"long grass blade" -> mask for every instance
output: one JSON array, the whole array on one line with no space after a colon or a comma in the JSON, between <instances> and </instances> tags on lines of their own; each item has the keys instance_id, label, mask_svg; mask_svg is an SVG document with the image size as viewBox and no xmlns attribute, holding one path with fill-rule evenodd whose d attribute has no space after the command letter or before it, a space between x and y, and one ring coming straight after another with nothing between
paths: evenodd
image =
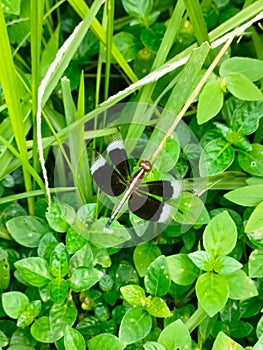
<instances>
[{"instance_id":1,"label":"long grass blade","mask_svg":"<svg viewBox=\"0 0 263 350\"><path fill-rule=\"evenodd\" d=\"M1 47L0 70L1 83L5 97L7 107L9 112L9 116L18 149L24 164L28 162L27 148L26 145L25 130L19 96L19 85L14 64L12 57L11 49L8 36L3 12L3 9L0 5L0 37ZM23 170L25 186L28 191L32 190L32 185L30 176L26 168L23 165ZM29 212L33 214L33 201L28 199Z\"/></svg>"}]
</instances>

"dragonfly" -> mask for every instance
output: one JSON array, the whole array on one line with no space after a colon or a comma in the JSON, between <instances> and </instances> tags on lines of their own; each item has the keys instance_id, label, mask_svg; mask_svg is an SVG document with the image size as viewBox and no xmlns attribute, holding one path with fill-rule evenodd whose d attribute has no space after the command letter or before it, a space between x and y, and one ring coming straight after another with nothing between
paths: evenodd
<instances>
[{"instance_id":1,"label":"dragonfly","mask_svg":"<svg viewBox=\"0 0 263 350\"><path fill-rule=\"evenodd\" d=\"M112 164L108 163L105 157L100 154L90 168L93 178L98 187L105 193L110 196L116 197L124 193L122 198L112 213L105 226L106 231L118 215L126 202L128 201L128 206L129 210L142 219L154 222L163 223L167 222L171 216L172 206L165 202L171 198L178 198L181 192L181 185L180 181L174 180L170 181L166 180L149 181L149 182L144 181L145 175L152 170L152 164L146 160L140 160L139 165L140 169L131 176L131 170L129 165L127 153L125 149L123 140L117 140L109 144L106 151Z\"/></svg>"}]
</instances>

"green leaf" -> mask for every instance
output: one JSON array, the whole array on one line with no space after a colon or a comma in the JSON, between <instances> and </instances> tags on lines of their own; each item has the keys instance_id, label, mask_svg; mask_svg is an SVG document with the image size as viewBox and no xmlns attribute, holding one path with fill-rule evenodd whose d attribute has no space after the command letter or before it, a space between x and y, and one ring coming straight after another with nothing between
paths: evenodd
<instances>
[{"instance_id":1,"label":"green leaf","mask_svg":"<svg viewBox=\"0 0 263 350\"><path fill-rule=\"evenodd\" d=\"M143 346L144 350L166 350L161 344L154 341L150 341L146 342Z\"/></svg>"},{"instance_id":2,"label":"green leaf","mask_svg":"<svg viewBox=\"0 0 263 350\"><path fill-rule=\"evenodd\" d=\"M192 345L191 344L191 339L190 334L187 328L184 323L180 320L177 320L171 323L163 329L158 339L158 342L162 345L163 345L166 350L171 350L178 349L182 350L187 349L191 349Z\"/></svg>"},{"instance_id":3,"label":"green leaf","mask_svg":"<svg viewBox=\"0 0 263 350\"><path fill-rule=\"evenodd\" d=\"M235 132L231 133L233 134L228 135L227 140L228 141L232 143L233 143L233 145L240 149L240 151L250 152L252 150L252 146L248 140L245 136L238 135L234 135L237 133ZM231 139L233 135L234 139Z\"/></svg>"},{"instance_id":4,"label":"green leaf","mask_svg":"<svg viewBox=\"0 0 263 350\"><path fill-rule=\"evenodd\" d=\"M262 214L263 210L263 201L260 203L259 203L250 216L247 223L245 227L245 232L248 233L258 231L263 231L263 218Z\"/></svg>"},{"instance_id":5,"label":"green leaf","mask_svg":"<svg viewBox=\"0 0 263 350\"><path fill-rule=\"evenodd\" d=\"M172 281L180 285L187 286L191 284L197 279L199 272L199 270L193 263L187 255L188 254L175 254L177 255L173 255L166 257L170 274Z\"/></svg>"},{"instance_id":6,"label":"green leaf","mask_svg":"<svg viewBox=\"0 0 263 350\"><path fill-rule=\"evenodd\" d=\"M87 241L77 232L71 227L67 230L66 239L66 246L69 254L75 253L77 251L82 247L84 246Z\"/></svg>"},{"instance_id":7,"label":"green leaf","mask_svg":"<svg viewBox=\"0 0 263 350\"><path fill-rule=\"evenodd\" d=\"M253 175L262 177L263 175L263 146L259 144L252 144L252 150L249 152L239 151L238 154L238 161L241 168L245 171Z\"/></svg>"},{"instance_id":8,"label":"green leaf","mask_svg":"<svg viewBox=\"0 0 263 350\"><path fill-rule=\"evenodd\" d=\"M249 275L252 278L262 278L263 276L263 250L261 249L256 249L250 254L248 263Z\"/></svg>"},{"instance_id":9,"label":"green leaf","mask_svg":"<svg viewBox=\"0 0 263 350\"><path fill-rule=\"evenodd\" d=\"M233 258L228 256L221 256L217 258L215 262L214 271L215 271L220 274L227 274L232 273L242 268L243 265Z\"/></svg>"},{"instance_id":10,"label":"green leaf","mask_svg":"<svg viewBox=\"0 0 263 350\"><path fill-rule=\"evenodd\" d=\"M144 291L140 286L136 285L128 285L120 288L121 293L123 296L123 297L130 305L135 306L144 306L146 302L146 296Z\"/></svg>"},{"instance_id":11,"label":"green leaf","mask_svg":"<svg viewBox=\"0 0 263 350\"><path fill-rule=\"evenodd\" d=\"M84 221L84 222L92 220L95 216L98 209L98 207L97 203L89 203L80 207L77 212L77 219Z\"/></svg>"},{"instance_id":12,"label":"green leaf","mask_svg":"<svg viewBox=\"0 0 263 350\"><path fill-rule=\"evenodd\" d=\"M99 285L101 290L105 292L107 292L111 291L114 285L114 283L113 279L110 275L106 274L105 273L101 279L100 278Z\"/></svg>"},{"instance_id":13,"label":"green leaf","mask_svg":"<svg viewBox=\"0 0 263 350\"><path fill-rule=\"evenodd\" d=\"M132 0L122 0L122 4L126 12L132 17L142 19L149 15L150 15L151 12L153 7L153 0L138 0L140 1Z\"/></svg>"},{"instance_id":14,"label":"green leaf","mask_svg":"<svg viewBox=\"0 0 263 350\"><path fill-rule=\"evenodd\" d=\"M201 176L210 176L218 174L222 172L228 168L232 163L234 159L234 150L230 143L229 143L219 138L211 141L204 147L203 152L201 156L199 168ZM206 167L202 166L206 163Z\"/></svg>"},{"instance_id":15,"label":"green leaf","mask_svg":"<svg viewBox=\"0 0 263 350\"><path fill-rule=\"evenodd\" d=\"M261 203L263 196L263 184L259 184L257 185L253 185L241 187L227 193L224 196L226 199L239 205L251 207L253 207Z\"/></svg>"},{"instance_id":16,"label":"green leaf","mask_svg":"<svg viewBox=\"0 0 263 350\"><path fill-rule=\"evenodd\" d=\"M253 350L262 350L263 346L263 336L262 334L259 338L259 339L255 345L254 344ZM258 324L260 323L260 327L262 324L262 318L261 316L260 322Z\"/></svg>"},{"instance_id":17,"label":"green leaf","mask_svg":"<svg viewBox=\"0 0 263 350\"><path fill-rule=\"evenodd\" d=\"M197 267L202 270L207 271L212 271L214 267L214 260L213 256L209 253L201 250L202 251L196 251L192 253L188 254L188 256Z\"/></svg>"},{"instance_id":18,"label":"green leaf","mask_svg":"<svg viewBox=\"0 0 263 350\"><path fill-rule=\"evenodd\" d=\"M262 315L257 325L256 332L258 338L262 338L263 336L263 317Z\"/></svg>"},{"instance_id":19,"label":"green leaf","mask_svg":"<svg viewBox=\"0 0 263 350\"><path fill-rule=\"evenodd\" d=\"M6 225L9 232L13 239L20 244L27 247L32 248L37 247L42 236L51 231L45 221L40 218L32 216L19 216L7 221Z\"/></svg>"},{"instance_id":20,"label":"green leaf","mask_svg":"<svg viewBox=\"0 0 263 350\"><path fill-rule=\"evenodd\" d=\"M0 347L2 348L7 346L9 342L8 338L7 337L4 332L0 330Z\"/></svg>"},{"instance_id":21,"label":"green leaf","mask_svg":"<svg viewBox=\"0 0 263 350\"><path fill-rule=\"evenodd\" d=\"M25 310L21 313L20 314L17 321L17 326L23 328L24 328L30 325L36 317L37 317L41 310L41 301L39 300L35 300L30 303L30 304L26 306Z\"/></svg>"},{"instance_id":22,"label":"green leaf","mask_svg":"<svg viewBox=\"0 0 263 350\"><path fill-rule=\"evenodd\" d=\"M103 218L98 220L89 228L74 225L73 228L78 232L86 239L94 244L105 248L114 247L122 244L130 239L130 236L126 228L115 221L111 226L110 232L105 232L104 229L107 219Z\"/></svg>"},{"instance_id":23,"label":"green leaf","mask_svg":"<svg viewBox=\"0 0 263 350\"><path fill-rule=\"evenodd\" d=\"M123 56L126 62L128 62L134 60L137 56L139 51L142 47L142 46L139 40L133 35L127 32L120 32L115 35L114 36L114 43Z\"/></svg>"},{"instance_id":24,"label":"green leaf","mask_svg":"<svg viewBox=\"0 0 263 350\"><path fill-rule=\"evenodd\" d=\"M147 268L151 263L153 261L159 256L161 255L161 251L159 247L155 245L151 242L144 242L146 243L141 243L135 247L135 249L133 255L133 260L137 271L140 277L144 277L145 276L147 272Z\"/></svg>"},{"instance_id":25,"label":"green leaf","mask_svg":"<svg viewBox=\"0 0 263 350\"><path fill-rule=\"evenodd\" d=\"M179 210L176 211L175 217L175 221L179 223L181 223L185 225L202 225L208 223L210 219L207 211L201 199L197 196L189 192L183 192L180 197L179 206Z\"/></svg>"},{"instance_id":26,"label":"green leaf","mask_svg":"<svg viewBox=\"0 0 263 350\"><path fill-rule=\"evenodd\" d=\"M116 278L115 283L115 288L117 289L121 287L122 285L133 284L139 284L139 279L135 269L134 269L133 265L126 261L121 261L118 266L116 271L115 278Z\"/></svg>"},{"instance_id":27,"label":"green leaf","mask_svg":"<svg viewBox=\"0 0 263 350\"><path fill-rule=\"evenodd\" d=\"M93 261L91 261L91 265L92 263L95 267L96 264L100 265L105 268L110 267L111 265L111 260L110 255L107 249L99 247L95 247L94 245L91 246L93 255Z\"/></svg>"},{"instance_id":28,"label":"green leaf","mask_svg":"<svg viewBox=\"0 0 263 350\"><path fill-rule=\"evenodd\" d=\"M20 14L20 10L21 0L15 1L15 2L11 0L3 0L2 3L2 7L4 12L8 14L13 14L18 16Z\"/></svg>"},{"instance_id":29,"label":"green leaf","mask_svg":"<svg viewBox=\"0 0 263 350\"><path fill-rule=\"evenodd\" d=\"M210 253L214 256L220 256L229 254L234 248L236 244L237 238L237 229L235 223L227 211L223 211L223 212L214 217L205 228L203 237L205 250Z\"/></svg>"},{"instance_id":30,"label":"green leaf","mask_svg":"<svg viewBox=\"0 0 263 350\"><path fill-rule=\"evenodd\" d=\"M74 323L76 320L78 313L78 312L75 305L71 300L71 302L56 304L53 305L50 310L49 315L50 326L56 335L57 339L59 339L63 336L64 336L67 326L71 327Z\"/></svg>"},{"instance_id":31,"label":"green leaf","mask_svg":"<svg viewBox=\"0 0 263 350\"><path fill-rule=\"evenodd\" d=\"M84 335L93 336L97 335L101 330L101 322L94 316L87 316L89 317L85 317L78 323L76 328Z\"/></svg>"},{"instance_id":32,"label":"green leaf","mask_svg":"<svg viewBox=\"0 0 263 350\"><path fill-rule=\"evenodd\" d=\"M155 317L163 318L165 317L169 317L170 315L170 311L164 300L158 297L155 297L151 299L149 305L146 305L146 309L149 314Z\"/></svg>"},{"instance_id":33,"label":"green leaf","mask_svg":"<svg viewBox=\"0 0 263 350\"><path fill-rule=\"evenodd\" d=\"M105 334L101 334L97 335L88 342L88 349L91 350L123 350L125 347L122 343L115 335L108 333L103 333Z\"/></svg>"},{"instance_id":34,"label":"green leaf","mask_svg":"<svg viewBox=\"0 0 263 350\"><path fill-rule=\"evenodd\" d=\"M248 79L252 81L256 81L262 78L263 76L263 61L257 59L245 57L232 57L223 61L220 67L220 68L219 72L221 76L225 76L231 73L238 73L242 75L247 77Z\"/></svg>"},{"instance_id":35,"label":"green leaf","mask_svg":"<svg viewBox=\"0 0 263 350\"><path fill-rule=\"evenodd\" d=\"M170 276L167 262L166 257L162 255L155 259L149 266L147 270L147 273L144 279L145 289L146 287L147 292L154 296L158 296L160 297L164 296L168 292L170 285Z\"/></svg>"},{"instance_id":36,"label":"green leaf","mask_svg":"<svg viewBox=\"0 0 263 350\"><path fill-rule=\"evenodd\" d=\"M262 100L263 96L262 92L258 89L256 85L251 82L247 77L241 74L237 73L230 73L226 75L225 74L224 78L226 82L226 86L230 93L241 100L251 101L255 101Z\"/></svg>"},{"instance_id":37,"label":"green leaf","mask_svg":"<svg viewBox=\"0 0 263 350\"><path fill-rule=\"evenodd\" d=\"M69 280L69 287L75 291L80 291L88 289L98 282L98 281L102 278L103 274L102 272L94 268L83 267L80 267L76 268L71 277Z\"/></svg>"},{"instance_id":38,"label":"green leaf","mask_svg":"<svg viewBox=\"0 0 263 350\"><path fill-rule=\"evenodd\" d=\"M52 343L56 341L61 337L60 334L56 333L56 331L51 328L50 322L48 317L46 316L42 316L34 322L30 329L32 336L38 341L42 343Z\"/></svg>"},{"instance_id":39,"label":"green leaf","mask_svg":"<svg viewBox=\"0 0 263 350\"><path fill-rule=\"evenodd\" d=\"M68 327L66 327L65 335L64 338L64 342L65 350L84 350L86 349L86 345L85 340L81 333L75 329Z\"/></svg>"},{"instance_id":40,"label":"green leaf","mask_svg":"<svg viewBox=\"0 0 263 350\"><path fill-rule=\"evenodd\" d=\"M0 282L0 290L2 291L8 288L10 281L10 265L8 259L8 254L4 249L0 247L0 277L1 275Z\"/></svg>"},{"instance_id":41,"label":"green leaf","mask_svg":"<svg viewBox=\"0 0 263 350\"><path fill-rule=\"evenodd\" d=\"M241 300L253 297L258 295L258 292L253 280L248 277L244 271L240 270L236 271L231 274L228 274L224 275L228 284L229 288L229 298L236 300Z\"/></svg>"},{"instance_id":42,"label":"green leaf","mask_svg":"<svg viewBox=\"0 0 263 350\"><path fill-rule=\"evenodd\" d=\"M198 100L197 111L197 120L198 124L202 124L208 121L218 114L223 106L224 98L224 94L221 88L219 80L211 80L206 83L201 92Z\"/></svg>"},{"instance_id":43,"label":"green leaf","mask_svg":"<svg viewBox=\"0 0 263 350\"><path fill-rule=\"evenodd\" d=\"M18 261L14 264L17 269L22 276L25 281L30 284L37 287L41 287L45 285L50 281L51 277L49 273L47 263L44 259L37 257L30 257Z\"/></svg>"},{"instance_id":44,"label":"green leaf","mask_svg":"<svg viewBox=\"0 0 263 350\"><path fill-rule=\"evenodd\" d=\"M56 246L57 245L59 244L58 240L56 238L53 233L49 232L42 237L39 243L37 253L38 251L38 256L45 259L45 260L49 260L50 256L51 253Z\"/></svg>"},{"instance_id":45,"label":"green leaf","mask_svg":"<svg viewBox=\"0 0 263 350\"><path fill-rule=\"evenodd\" d=\"M54 279L49 283L48 287L49 289L49 294L53 302L58 303L59 303L63 302L66 298L68 294L68 288L69 290L68 282L62 278L59 277Z\"/></svg>"},{"instance_id":46,"label":"green leaf","mask_svg":"<svg viewBox=\"0 0 263 350\"><path fill-rule=\"evenodd\" d=\"M224 349L239 350L244 350L244 348L232 339L226 335L222 332L219 332L215 340L213 345L212 350L220 350Z\"/></svg>"},{"instance_id":47,"label":"green leaf","mask_svg":"<svg viewBox=\"0 0 263 350\"><path fill-rule=\"evenodd\" d=\"M234 111L231 120L231 125L233 130L240 133L244 135L249 135L256 131L259 125L260 118L263 116L263 101L240 101L240 102Z\"/></svg>"},{"instance_id":48,"label":"green leaf","mask_svg":"<svg viewBox=\"0 0 263 350\"><path fill-rule=\"evenodd\" d=\"M63 277L68 273L69 269L69 255L65 246L63 243L59 243L54 249L50 257L50 271L54 277Z\"/></svg>"},{"instance_id":49,"label":"green leaf","mask_svg":"<svg viewBox=\"0 0 263 350\"><path fill-rule=\"evenodd\" d=\"M219 275L212 273L208 272L201 275L198 279L196 285L196 294L199 302L201 306L207 313L211 318L224 307L228 299L228 285L227 281L223 275Z\"/></svg>"},{"instance_id":50,"label":"green leaf","mask_svg":"<svg viewBox=\"0 0 263 350\"><path fill-rule=\"evenodd\" d=\"M71 267L75 268L80 266L91 267L93 266L93 259L94 261L93 253L91 247L87 242L83 247L78 250L71 258L70 264L71 262Z\"/></svg>"},{"instance_id":51,"label":"green leaf","mask_svg":"<svg viewBox=\"0 0 263 350\"><path fill-rule=\"evenodd\" d=\"M149 28L142 29L141 33L140 38L144 46L154 52L157 52L161 44L165 30L166 29L164 24L160 23L155 23Z\"/></svg>"},{"instance_id":52,"label":"green leaf","mask_svg":"<svg viewBox=\"0 0 263 350\"><path fill-rule=\"evenodd\" d=\"M46 217L49 224L52 229L58 232L66 232L69 227L69 225L73 223L74 220L76 215L74 209L70 206L64 203L58 203L56 202L51 204L51 206L46 214Z\"/></svg>"},{"instance_id":53,"label":"green leaf","mask_svg":"<svg viewBox=\"0 0 263 350\"><path fill-rule=\"evenodd\" d=\"M140 307L135 307L128 310L124 316L121 322L119 332L119 338L124 344L128 344L135 343L140 340L146 337L149 333L151 329L152 325L152 319L150 315Z\"/></svg>"},{"instance_id":54,"label":"green leaf","mask_svg":"<svg viewBox=\"0 0 263 350\"><path fill-rule=\"evenodd\" d=\"M5 312L8 316L12 318L17 319L19 316L26 308L30 303L28 297L24 294L20 292L16 291L13 291L9 292L3 293L2 298L2 302L3 308Z\"/></svg>"}]
</instances>

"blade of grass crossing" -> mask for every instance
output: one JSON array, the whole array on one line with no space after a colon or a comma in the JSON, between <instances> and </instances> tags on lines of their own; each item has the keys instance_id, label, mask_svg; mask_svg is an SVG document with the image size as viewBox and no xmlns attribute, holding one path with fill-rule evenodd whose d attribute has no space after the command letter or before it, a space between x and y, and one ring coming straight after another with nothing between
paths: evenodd
<instances>
[{"instance_id":1,"label":"blade of grass crossing","mask_svg":"<svg viewBox=\"0 0 263 350\"><path fill-rule=\"evenodd\" d=\"M106 57L105 78L105 83L104 100L108 99L109 93L110 72L111 66L112 51L113 37L114 17L114 0L107 0L105 6L106 6L107 16L107 20L106 41Z\"/></svg>"},{"instance_id":2,"label":"blade of grass crossing","mask_svg":"<svg viewBox=\"0 0 263 350\"><path fill-rule=\"evenodd\" d=\"M170 20L160 47L157 53L152 67L152 71L157 70L164 63L175 40L181 26L183 17L185 11L184 0L179 0L177 3ZM151 100L152 93L156 85L155 81L150 84L146 85L142 90L139 101L138 106L134 114L134 118L133 123L129 128L126 138L133 139L140 136L144 129L143 125L140 126L141 122L142 114L144 117L144 124L145 124L150 120L146 120L151 117L149 114L147 119L145 113L147 107L144 103ZM128 153L132 151L132 149L128 149Z\"/></svg>"},{"instance_id":3,"label":"blade of grass crossing","mask_svg":"<svg viewBox=\"0 0 263 350\"><path fill-rule=\"evenodd\" d=\"M32 109L33 131L33 166L36 170L39 162L38 158L37 139L36 116L37 110L38 88L40 81L40 61L41 49L42 29L44 9L44 1L42 0L37 1L31 0L31 46L30 44L31 52L32 78L31 94L32 96ZM33 188L36 186L33 182Z\"/></svg>"},{"instance_id":4,"label":"blade of grass crossing","mask_svg":"<svg viewBox=\"0 0 263 350\"><path fill-rule=\"evenodd\" d=\"M43 147L41 139L41 111L46 102L62 75L76 51L79 45L83 39L92 22L100 8L104 0L95 0L88 14L84 20L78 25L70 36L59 50L55 59L50 66L38 89L38 98L37 121L37 133L39 157L44 178L48 201L49 207L51 203L51 196L50 194L48 180L43 151Z\"/></svg>"}]
</instances>

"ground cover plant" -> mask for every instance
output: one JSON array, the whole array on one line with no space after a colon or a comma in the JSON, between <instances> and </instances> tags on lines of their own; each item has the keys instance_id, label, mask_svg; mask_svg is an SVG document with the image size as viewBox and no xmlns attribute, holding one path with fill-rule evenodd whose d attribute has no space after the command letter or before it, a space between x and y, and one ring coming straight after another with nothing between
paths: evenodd
<instances>
[{"instance_id":1,"label":"ground cover plant","mask_svg":"<svg viewBox=\"0 0 263 350\"><path fill-rule=\"evenodd\" d=\"M263 227L263 155L262 136L263 96L262 92L263 66L263 0L168 0L110 0L106 1L62 0L0 0L0 36L1 48L0 71L1 90L0 131L0 348L14 350L48 349L135 350L214 349L263 349L262 287ZM143 220L125 207L106 231L104 227L121 197L106 196L94 183L92 166L101 153L110 161L104 150L117 140L123 140L132 172L136 172L140 158L153 162L153 169L145 177L146 181L173 181L180 186L180 195L166 200L170 213L170 221L160 223Z\"/></svg>"}]
</instances>

